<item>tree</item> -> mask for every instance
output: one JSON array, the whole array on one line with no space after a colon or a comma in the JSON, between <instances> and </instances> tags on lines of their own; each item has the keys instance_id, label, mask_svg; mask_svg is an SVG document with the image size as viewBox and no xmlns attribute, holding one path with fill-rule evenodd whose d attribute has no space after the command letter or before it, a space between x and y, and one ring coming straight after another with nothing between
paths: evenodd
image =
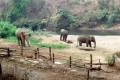
<instances>
[{"instance_id":1,"label":"tree","mask_svg":"<svg viewBox=\"0 0 120 80\"><path fill-rule=\"evenodd\" d=\"M77 22L78 21L77 17L72 14L68 9L58 9L57 15L58 13L60 15L57 22L56 30L60 30L62 28L69 30L70 29L70 25L73 23Z\"/></svg>"},{"instance_id":2,"label":"tree","mask_svg":"<svg viewBox=\"0 0 120 80\"><path fill-rule=\"evenodd\" d=\"M12 3L13 9L9 11L7 15L9 19L10 22L13 22L22 17L26 17L27 16L26 11L26 1L24 0L12 0Z\"/></svg>"}]
</instances>

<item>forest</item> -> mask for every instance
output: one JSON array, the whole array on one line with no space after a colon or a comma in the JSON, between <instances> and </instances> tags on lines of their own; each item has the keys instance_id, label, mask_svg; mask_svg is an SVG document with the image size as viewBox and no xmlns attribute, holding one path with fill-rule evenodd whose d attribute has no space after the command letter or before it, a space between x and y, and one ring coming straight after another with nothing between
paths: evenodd
<instances>
[{"instance_id":1,"label":"forest","mask_svg":"<svg viewBox=\"0 0 120 80\"><path fill-rule=\"evenodd\" d=\"M59 80L113 80L119 80L120 78L120 20L120 0L0 0L0 58L0 80ZM11 75L16 78L17 79L12 79ZM74 31L77 32L77 31L80 33L74 33ZM84 28L89 30L83 30ZM101 28L101 30L97 29Z\"/></svg>"},{"instance_id":2,"label":"forest","mask_svg":"<svg viewBox=\"0 0 120 80\"><path fill-rule=\"evenodd\" d=\"M34 31L41 29L46 29L52 31L60 30L62 28L69 30L72 29L77 29L82 27L93 28L97 26L102 26L106 28L107 27L111 27L114 25L119 24L120 20L120 5L118 1L119 0L0 0L0 17L1 23L0 21L0 26L4 26L3 30L4 29L6 29L6 27L3 25L7 25L8 26L10 24L17 27L23 27L28 28ZM10 29L12 29L12 27L11 26L7 27ZM0 33L1 35L3 32ZM3 31L2 28L1 31Z\"/></svg>"}]
</instances>

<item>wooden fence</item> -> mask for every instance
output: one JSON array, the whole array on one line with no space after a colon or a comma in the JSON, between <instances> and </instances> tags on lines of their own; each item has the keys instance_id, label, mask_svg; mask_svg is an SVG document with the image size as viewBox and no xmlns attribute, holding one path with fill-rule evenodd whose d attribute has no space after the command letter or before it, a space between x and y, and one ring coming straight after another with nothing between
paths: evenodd
<instances>
[{"instance_id":1,"label":"wooden fence","mask_svg":"<svg viewBox=\"0 0 120 80\"><path fill-rule=\"evenodd\" d=\"M72 68L72 66L79 67L79 68L83 68L87 69L87 80L89 80L90 71L89 73L89 71L97 70L101 70L101 65L105 65L108 63L101 63L99 58L98 60L98 63L93 63L94 60L92 54L90 54L90 59L88 60L81 59L76 59L71 56L70 56L66 59L64 59L62 60L66 61L66 63L70 66L68 67ZM35 59L40 58L44 58L49 60L52 61L53 64L55 64L55 62L57 59L60 60L60 58L56 58L56 56L62 57L66 57L66 56L55 54L53 53L52 55L52 51L50 46L48 49L48 55L47 56L40 53L42 52L38 49L40 48L38 48L34 50L33 49L34 55L34 57ZM7 52L7 56L10 57L11 56L10 52L13 51L12 49L8 48L0 48L1 49ZM24 51L23 47L21 47L21 48L20 55L23 56L25 55L23 55ZM88 61L84 63L82 63L84 65L80 65L78 64L82 64L78 62L81 60L82 61ZM1 63L0 66L0 74L2 74L1 67ZM93 67L93 65L100 65L97 67ZM89 67L86 67L86 65L89 65ZM44 53L46 53L45 51Z\"/></svg>"}]
</instances>

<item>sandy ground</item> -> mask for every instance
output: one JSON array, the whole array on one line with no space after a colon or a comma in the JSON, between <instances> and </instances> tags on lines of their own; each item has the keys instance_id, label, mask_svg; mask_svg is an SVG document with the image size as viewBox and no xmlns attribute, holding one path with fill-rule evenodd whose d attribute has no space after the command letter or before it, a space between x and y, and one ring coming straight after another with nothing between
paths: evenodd
<instances>
[{"instance_id":1,"label":"sandy ground","mask_svg":"<svg viewBox=\"0 0 120 80\"><path fill-rule=\"evenodd\" d=\"M52 53L55 53L55 62L62 60L66 60L65 61L69 59L69 56L73 56L72 57L73 62L75 60L84 59L84 61L86 60L90 60L90 54L94 55L93 56L93 62L99 62L99 58L101 61L101 62L105 62L106 61L105 59L107 56L119 51L120 45L120 36L101 36L95 35L96 40L97 44L97 45L96 49L95 49L91 51L82 50L77 47L76 48L77 42L77 40L76 42L78 36L76 35L70 35L68 36L68 40L70 40L74 42L70 44L69 44L65 42L60 41L59 39L59 35L53 35L47 36L35 35L34 37L39 39L41 40L42 38L42 42L49 43L57 43L66 44L70 46L71 47L66 49L60 50L53 50L52 48ZM3 40L0 40L0 47L9 47L13 48L14 47L15 49L19 49L19 48L16 43L10 42L3 42ZM113 67L112 69L107 67L108 66L101 66L101 67L104 71L111 72L115 70ZM58 77L55 79L55 78L53 79L52 78L54 77L49 76L51 77L48 77L50 79L46 79L44 80L57 80L57 79L58 78L61 77L63 78L58 80L62 80L63 80L64 76L62 75L60 76L56 76ZM46 51L48 54L48 48L46 49L42 49L39 51ZM116 76L118 76L118 79L116 79L117 77L115 76L116 77L113 79L108 79L111 80L119 80L119 75ZM82 48L87 48L84 46L86 46L84 43ZM94 74L94 72L90 74L94 75L97 73L95 72ZM70 78L72 78L68 76L68 78L66 79L64 80L68 80ZM36 77L36 75L38 73L34 73ZM99 75L103 73L101 73L96 74ZM79 80L77 79L79 78L75 79L75 80ZM109 75L108 73L107 78ZM25 52L24 52L24 53L28 54ZM31 51L30 54L32 53L33 54ZM47 75L48 76L49 72ZM115 75L116 75L117 74L113 74ZM32 46L31 48L33 48ZM19 59L18 57L17 59ZM43 74L42 72L41 74ZM38 75L39 77L39 74ZM65 77L66 78L66 75Z\"/></svg>"},{"instance_id":2,"label":"sandy ground","mask_svg":"<svg viewBox=\"0 0 120 80\"><path fill-rule=\"evenodd\" d=\"M102 36L94 35L96 39L97 47L106 48L104 49L114 50L115 51L120 49L120 36L112 36L114 35L108 36ZM36 36L37 38L42 39L43 42L45 42L52 43L50 42L55 43L60 42L61 43L65 43L60 41L59 40L59 35L52 35L50 36ZM75 47L77 44L77 39L78 35L69 35L67 39L73 41L72 45L71 43L70 45L73 47ZM83 45L85 45L84 43Z\"/></svg>"},{"instance_id":3,"label":"sandy ground","mask_svg":"<svg viewBox=\"0 0 120 80\"><path fill-rule=\"evenodd\" d=\"M65 42L59 40L59 37L61 36L57 35L52 35L46 36L36 35L33 37L40 39L42 39L42 42L49 43L57 43L66 44L70 46L71 47L66 49L60 50L52 50L52 54L53 53L57 54L54 56L58 56L61 57L59 56L60 54L62 58L69 58L67 57L71 56L76 59L80 59L79 58L83 59L87 60L85 59L89 60L90 58L90 54L92 54L94 59L97 60L98 63L98 59L102 59L100 60L104 62L106 57L109 55L110 55L116 52L120 51L120 36L101 36L95 35L96 41L97 45L96 43L96 47L94 50L92 47L93 51L80 50L77 46L76 48L77 44L77 39L78 35L68 35L67 41L68 40L70 40L74 42L70 44L69 44ZM17 44L12 42L5 42L4 44L3 40L0 40L0 47L10 47L17 46ZM87 45L83 44L82 48L86 48L86 46ZM44 50L48 52L48 49ZM92 45L94 45L93 42Z\"/></svg>"},{"instance_id":4,"label":"sandy ground","mask_svg":"<svg viewBox=\"0 0 120 80\"><path fill-rule=\"evenodd\" d=\"M96 39L96 49L93 51L89 51L81 50L75 46L77 46L77 39L78 35L69 35L67 39L68 40L70 40L74 42L70 44L60 41L59 39L59 35L52 35L50 36L35 36L36 38L41 39L42 39L43 42L50 43L56 43L67 44L71 47L69 49L65 49L58 52L58 54L60 54L70 56L75 56L76 59L76 57L80 58L89 60L87 59L89 59L89 54L93 54L94 59L98 59L96 60L100 59L104 62L106 57L109 55L110 55L116 52L120 51L120 36L104 36L94 35ZM86 44L83 44L82 48L86 48ZM93 42L92 45L94 45Z\"/></svg>"}]
</instances>

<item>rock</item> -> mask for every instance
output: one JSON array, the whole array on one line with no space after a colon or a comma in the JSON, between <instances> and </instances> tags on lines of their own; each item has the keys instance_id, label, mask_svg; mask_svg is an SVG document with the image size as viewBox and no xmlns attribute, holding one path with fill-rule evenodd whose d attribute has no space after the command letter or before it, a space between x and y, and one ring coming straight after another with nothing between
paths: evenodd
<instances>
[{"instance_id":1,"label":"rock","mask_svg":"<svg viewBox=\"0 0 120 80\"><path fill-rule=\"evenodd\" d=\"M67 40L67 43L74 43L70 40Z\"/></svg>"},{"instance_id":2,"label":"rock","mask_svg":"<svg viewBox=\"0 0 120 80\"><path fill-rule=\"evenodd\" d=\"M27 58L34 58L32 57L34 56L31 55L27 56Z\"/></svg>"}]
</instances>

